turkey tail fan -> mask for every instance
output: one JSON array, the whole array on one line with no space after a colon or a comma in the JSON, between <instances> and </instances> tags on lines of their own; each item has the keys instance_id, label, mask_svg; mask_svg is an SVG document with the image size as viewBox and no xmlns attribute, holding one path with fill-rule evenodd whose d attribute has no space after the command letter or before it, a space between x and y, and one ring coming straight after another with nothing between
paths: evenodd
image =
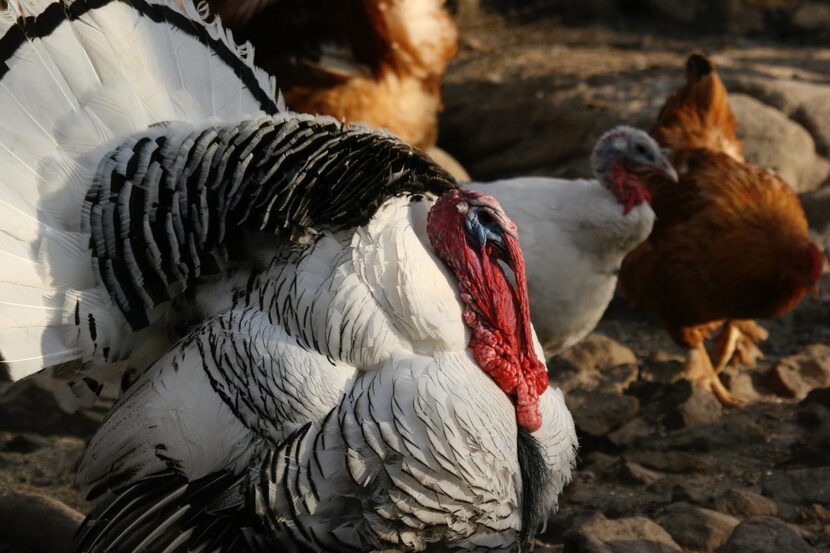
<instances>
[{"instance_id":1,"label":"turkey tail fan","mask_svg":"<svg viewBox=\"0 0 830 553\"><path fill-rule=\"evenodd\" d=\"M76 534L73 552L78 553L125 553L152 551L171 553L185 553L191 551L202 551L212 553L257 553L264 552L253 531L257 521L249 513L255 512L245 500L249 475L233 475L225 471L211 474L192 482L172 470L148 476L137 481L110 500L100 502L86 519Z\"/></svg>"},{"instance_id":2,"label":"turkey tail fan","mask_svg":"<svg viewBox=\"0 0 830 553\"><path fill-rule=\"evenodd\" d=\"M253 65L253 52L249 45L240 45L202 8L176 0L15 0L0 11L0 188L0 354L13 381L48 367L73 361L114 361L126 357L149 336L136 335L98 279L89 255L90 234L81 227L83 205L102 155L131 134L171 121L196 122L211 118L236 120L283 109L273 79Z\"/></svg>"}]
</instances>

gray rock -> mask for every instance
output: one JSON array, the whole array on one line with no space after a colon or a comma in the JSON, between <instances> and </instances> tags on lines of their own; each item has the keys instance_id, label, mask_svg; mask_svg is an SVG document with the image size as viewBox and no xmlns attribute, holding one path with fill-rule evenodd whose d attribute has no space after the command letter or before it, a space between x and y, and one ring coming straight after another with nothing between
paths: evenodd
<instances>
[{"instance_id":1,"label":"gray rock","mask_svg":"<svg viewBox=\"0 0 830 553\"><path fill-rule=\"evenodd\" d=\"M694 383L691 387L691 394L682 402L677 407L678 414L685 426L689 426L714 422L720 419L723 413L723 409L722 405L710 390Z\"/></svg>"},{"instance_id":2,"label":"gray rock","mask_svg":"<svg viewBox=\"0 0 830 553\"><path fill-rule=\"evenodd\" d=\"M564 164L578 158L584 160L582 176L590 176L587 158L596 140L604 131L621 122L618 115L610 110L591 109L583 98L539 94L524 82L511 80L496 84L477 82L444 85L443 94L446 108L442 116L440 133L443 145L457 157L475 179L491 179L514 176L518 174L550 174Z\"/></svg>"},{"instance_id":3,"label":"gray rock","mask_svg":"<svg viewBox=\"0 0 830 553\"><path fill-rule=\"evenodd\" d=\"M830 243L830 186L825 186L812 192L801 195L800 199L809 223L811 230L822 235L824 239L825 244L823 244L825 251Z\"/></svg>"},{"instance_id":4,"label":"gray rock","mask_svg":"<svg viewBox=\"0 0 830 553\"><path fill-rule=\"evenodd\" d=\"M0 526L0 542L10 543L30 551L40 553L57 553L70 550L74 535L83 520L84 516L57 500L40 495L15 491L2 491L0 495L0 521L5 521Z\"/></svg>"},{"instance_id":5,"label":"gray rock","mask_svg":"<svg viewBox=\"0 0 830 553\"><path fill-rule=\"evenodd\" d=\"M618 395L599 392L588 392L584 393L572 393L566 396L566 402L572 414L578 431L597 437L605 435L621 426L635 417L639 409L639 402L636 398L624 395Z\"/></svg>"},{"instance_id":6,"label":"gray rock","mask_svg":"<svg viewBox=\"0 0 830 553\"><path fill-rule=\"evenodd\" d=\"M795 504L819 503L830 505L830 466L814 468L793 469L788 471L776 471L767 478L763 485L764 494L779 501Z\"/></svg>"},{"instance_id":7,"label":"gray rock","mask_svg":"<svg viewBox=\"0 0 830 553\"><path fill-rule=\"evenodd\" d=\"M822 388L830 386L830 345L816 344L807 347L803 352L782 359L771 369L769 377L774 387L789 396L799 399L805 398L809 392L817 388Z\"/></svg>"},{"instance_id":8,"label":"gray rock","mask_svg":"<svg viewBox=\"0 0 830 553\"><path fill-rule=\"evenodd\" d=\"M797 28L812 31L819 31L826 30L830 25L830 6L825 2L809 1L799 3L792 14L791 23Z\"/></svg>"},{"instance_id":9,"label":"gray rock","mask_svg":"<svg viewBox=\"0 0 830 553\"><path fill-rule=\"evenodd\" d=\"M621 394L638 378L637 357L631 349L610 338L600 334L592 333L582 341L552 359L549 364L549 368L552 382L566 393L576 390L587 391L598 391L611 394Z\"/></svg>"},{"instance_id":10,"label":"gray rock","mask_svg":"<svg viewBox=\"0 0 830 553\"><path fill-rule=\"evenodd\" d=\"M799 193L813 190L823 183L830 172L830 163L816 153L814 140L806 129L776 109L744 94L730 94L730 104L738 120L738 134L744 146L745 157L748 162L773 170Z\"/></svg>"},{"instance_id":11,"label":"gray rock","mask_svg":"<svg viewBox=\"0 0 830 553\"><path fill-rule=\"evenodd\" d=\"M779 512L775 502L757 493L748 490L730 489L725 492L723 496L717 499L715 505L719 511L743 518L749 518L759 516L774 516Z\"/></svg>"},{"instance_id":12,"label":"gray rock","mask_svg":"<svg viewBox=\"0 0 830 553\"><path fill-rule=\"evenodd\" d=\"M616 430L612 432L608 435L608 439L615 445L619 447L629 447L636 444L652 435L653 428L641 418L637 417L629 421Z\"/></svg>"},{"instance_id":13,"label":"gray rock","mask_svg":"<svg viewBox=\"0 0 830 553\"><path fill-rule=\"evenodd\" d=\"M815 551L799 534L788 525L777 519L770 517L756 517L742 522L733 532L726 544L720 549L718 553L814 553Z\"/></svg>"},{"instance_id":14,"label":"gray rock","mask_svg":"<svg viewBox=\"0 0 830 553\"><path fill-rule=\"evenodd\" d=\"M656 354L646 363L641 366L639 376L641 381L663 384L673 384L681 380L685 372L685 364L684 357L680 355L672 355L661 351Z\"/></svg>"},{"instance_id":15,"label":"gray rock","mask_svg":"<svg viewBox=\"0 0 830 553\"><path fill-rule=\"evenodd\" d=\"M779 110L785 115L801 125L810 133L814 141L816 152L825 158L830 156L830 86L802 80L789 80L765 76L763 77L739 77L733 81L734 88L748 93L762 102Z\"/></svg>"},{"instance_id":16,"label":"gray rock","mask_svg":"<svg viewBox=\"0 0 830 553\"><path fill-rule=\"evenodd\" d=\"M564 536L564 553L672 553L681 552L681 548L662 527L650 519L643 517L633 517L611 520L598 513L581 525L566 532Z\"/></svg>"},{"instance_id":17,"label":"gray rock","mask_svg":"<svg viewBox=\"0 0 830 553\"><path fill-rule=\"evenodd\" d=\"M811 134L815 142L817 152L825 156L830 155L830 87L824 87L823 94L816 94L805 99L794 113L792 117L806 128Z\"/></svg>"},{"instance_id":18,"label":"gray rock","mask_svg":"<svg viewBox=\"0 0 830 553\"><path fill-rule=\"evenodd\" d=\"M692 454L681 451L653 451L636 449L626 453L625 457L646 467L664 472L679 473L699 472L704 473L711 471L713 467L711 462L702 456Z\"/></svg>"},{"instance_id":19,"label":"gray rock","mask_svg":"<svg viewBox=\"0 0 830 553\"><path fill-rule=\"evenodd\" d=\"M740 522L737 518L718 512L684 503L671 505L658 520L662 527L666 529L675 541L686 549L708 553L712 552L725 543L733 530Z\"/></svg>"},{"instance_id":20,"label":"gray rock","mask_svg":"<svg viewBox=\"0 0 830 553\"><path fill-rule=\"evenodd\" d=\"M617 465L616 478L626 483L642 486L648 486L665 477L665 475L657 471L651 470L636 463L628 461L622 461Z\"/></svg>"}]
</instances>

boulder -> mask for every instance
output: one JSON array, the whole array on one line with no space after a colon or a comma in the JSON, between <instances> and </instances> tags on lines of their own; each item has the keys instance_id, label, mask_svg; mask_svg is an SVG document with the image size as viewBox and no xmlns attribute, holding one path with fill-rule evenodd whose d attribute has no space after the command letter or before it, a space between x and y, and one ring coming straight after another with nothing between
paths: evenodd
<instances>
[{"instance_id":1,"label":"boulder","mask_svg":"<svg viewBox=\"0 0 830 553\"><path fill-rule=\"evenodd\" d=\"M596 437L603 436L618 428L635 417L639 410L639 401L635 398L630 396L610 394L602 392L579 392L566 395L566 401L573 417L578 431Z\"/></svg>"},{"instance_id":2,"label":"boulder","mask_svg":"<svg viewBox=\"0 0 830 553\"><path fill-rule=\"evenodd\" d=\"M638 417L629 421L616 430L612 432L608 435L609 440L615 445L619 447L630 447L647 438L653 434L654 430L652 426L646 423L642 418Z\"/></svg>"},{"instance_id":3,"label":"boulder","mask_svg":"<svg viewBox=\"0 0 830 553\"><path fill-rule=\"evenodd\" d=\"M724 546L720 549L719 553L813 553L816 551L796 531L786 524L779 520L771 517L755 517L742 522L734 531Z\"/></svg>"},{"instance_id":4,"label":"boulder","mask_svg":"<svg viewBox=\"0 0 830 553\"><path fill-rule=\"evenodd\" d=\"M0 521L5 521L0 526L0 542L13 545L34 553L58 553L70 550L74 535L84 519L83 515L57 500L37 494L10 490L0 492Z\"/></svg>"},{"instance_id":5,"label":"boulder","mask_svg":"<svg viewBox=\"0 0 830 553\"><path fill-rule=\"evenodd\" d=\"M686 549L709 553L714 551L726 542L733 530L740 522L737 518L715 511L691 505L687 503L678 503L669 507L666 511L658 520L662 527L666 529L675 541Z\"/></svg>"},{"instance_id":6,"label":"boulder","mask_svg":"<svg viewBox=\"0 0 830 553\"><path fill-rule=\"evenodd\" d=\"M716 500L715 506L719 511L730 514L737 517L748 518L759 516L774 516L779 511L775 502L761 495L749 490L735 489L729 489L721 497Z\"/></svg>"},{"instance_id":7,"label":"boulder","mask_svg":"<svg viewBox=\"0 0 830 553\"><path fill-rule=\"evenodd\" d=\"M566 532L564 536L564 553L676 553L683 550L664 529L652 520L642 516L609 520L602 513L597 513L586 522Z\"/></svg>"},{"instance_id":8,"label":"boulder","mask_svg":"<svg viewBox=\"0 0 830 553\"><path fill-rule=\"evenodd\" d=\"M815 143L809 132L802 126L788 118L784 113L745 94L733 93L730 97L730 103L738 121L738 135L743 144L745 157L748 162L773 170L799 193L814 190L822 184L830 173L830 162L816 154Z\"/></svg>"},{"instance_id":9,"label":"boulder","mask_svg":"<svg viewBox=\"0 0 830 553\"><path fill-rule=\"evenodd\" d=\"M683 426L689 426L714 422L720 419L723 413L723 406L709 389L696 384L690 384L691 390L689 396L677 405L677 415L683 422Z\"/></svg>"},{"instance_id":10,"label":"boulder","mask_svg":"<svg viewBox=\"0 0 830 553\"><path fill-rule=\"evenodd\" d=\"M625 483L640 486L648 486L665 477L665 475L657 471L651 470L637 463L623 460L621 460L616 466L614 478Z\"/></svg>"},{"instance_id":11,"label":"boulder","mask_svg":"<svg viewBox=\"0 0 830 553\"><path fill-rule=\"evenodd\" d=\"M566 393L576 390L585 391L598 391L611 394L622 394L637 378L637 357L631 349L612 339L600 334L592 333L582 341L552 359L548 364L552 382Z\"/></svg>"},{"instance_id":12,"label":"boulder","mask_svg":"<svg viewBox=\"0 0 830 553\"><path fill-rule=\"evenodd\" d=\"M821 503L830 505L830 466L795 469L785 471L774 471L763 483L764 494L776 500L794 504Z\"/></svg>"},{"instance_id":13,"label":"boulder","mask_svg":"<svg viewBox=\"0 0 830 553\"><path fill-rule=\"evenodd\" d=\"M830 386L830 346L822 344L815 344L809 346L798 354L783 358L772 368L769 374L770 384L774 389L790 397L801 399L805 398L809 392L817 388L824 388Z\"/></svg>"}]
</instances>

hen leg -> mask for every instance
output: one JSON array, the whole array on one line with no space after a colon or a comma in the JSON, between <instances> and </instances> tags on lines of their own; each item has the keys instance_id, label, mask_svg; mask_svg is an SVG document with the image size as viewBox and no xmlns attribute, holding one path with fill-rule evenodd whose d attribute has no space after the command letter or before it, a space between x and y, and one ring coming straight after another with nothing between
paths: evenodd
<instances>
[{"instance_id":1,"label":"hen leg","mask_svg":"<svg viewBox=\"0 0 830 553\"><path fill-rule=\"evenodd\" d=\"M744 401L733 394L724 386L713 366L703 344L702 343L687 351L686 369L685 376L687 380L697 383L710 389L724 406L732 407L742 405Z\"/></svg>"},{"instance_id":2,"label":"hen leg","mask_svg":"<svg viewBox=\"0 0 830 553\"><path fill-rule=\"evenodd\" d=\"M714 339L714 354L719 360L715 369L718 373L728 365L749 367L753 366L762 354L756 343L767 339L768 333L765 329L753 321L749 320L736 320L726 322L719 334Z\"/></svg>"}]
</instances>

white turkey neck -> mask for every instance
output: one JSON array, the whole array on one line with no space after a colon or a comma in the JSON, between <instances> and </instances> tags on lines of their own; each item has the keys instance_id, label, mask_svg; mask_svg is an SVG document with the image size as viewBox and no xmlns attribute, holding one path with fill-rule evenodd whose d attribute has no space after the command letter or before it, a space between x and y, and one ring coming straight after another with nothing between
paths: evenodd
<instances>
[{"instance_id":1,"label":"white turkey neck","mask_svg":"<svg viewBox=\"0 0 830 553\"><path fill-rule=\"evenodd\" d=\"M92 248L102 280L134 330L150 325L148 310L172 298L202 274L216 272L226 255L227 242L240 240L240 230L279 234L298 240L326 228L334 230L364 225L387 199L399 194L440 193L456 185L449 176L423 155L391 136L374 133L361 126L345 126L331 118L280 114L223 126L195 127L181 123L135 135L112 151L100 162L94 184L85 197L83 231L91 233ZM133 247L137 240L144 247Z\"/></svg>"}]
</instances>

